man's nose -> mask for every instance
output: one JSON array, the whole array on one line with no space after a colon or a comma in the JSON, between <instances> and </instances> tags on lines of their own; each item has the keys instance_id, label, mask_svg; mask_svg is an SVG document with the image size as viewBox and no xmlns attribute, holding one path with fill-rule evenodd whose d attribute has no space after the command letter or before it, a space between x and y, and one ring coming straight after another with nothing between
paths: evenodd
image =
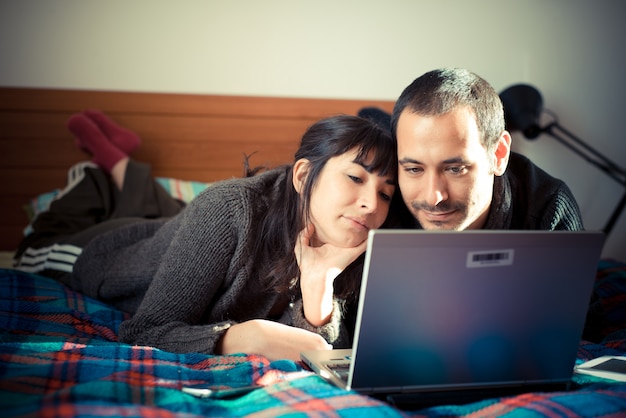
<instances>
[{"instance_id":1,"label":"man's nose","mask_svg":"<svg viewBox=\"0 0 626 418\"><path fill-rule=\"evenodd\" d=\"M447 186L445 180L442 176L436 175L432 175L427 178L426 197L426 201L432 206L436 206L443 201L448 200Z\"/></svg>"}]
</instances>

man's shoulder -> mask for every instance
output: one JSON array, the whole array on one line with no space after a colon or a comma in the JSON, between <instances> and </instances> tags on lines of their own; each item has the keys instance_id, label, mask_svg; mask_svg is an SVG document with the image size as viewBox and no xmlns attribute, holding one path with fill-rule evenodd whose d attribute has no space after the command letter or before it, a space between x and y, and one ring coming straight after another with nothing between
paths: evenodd
<instances>
[{"instance_id":1,"label":"man's shoulder","mask_svg":"<svg viewBox=\"0 0 626 418\"><path fill-rule=\"evenodd\" d=\"M511 152L510 155L509 162L507 170L512 170L516 173L531 172L538 172L546 175L552 177L545 170L541 168L533 162L527 157L521 154L515 152Z\"/></svg>"},{"instance_id":2,"label":"man's shoulder","mask_svg":"<svg viewBox=\"0 0 626 418\"><path fill-rule=\"evenodd\" d=\"M511 151L508 167L506 171L507 175L512 182L512 186L516 186L528 190L545 189L556 190L566 186L564 181L553 176L543 169L534 163L526 156Z\"/></svg>"},{"instance_id":3,"label":"man's shoulder","mask_svg":"<svg viewBox=\"0 0 626 418\"><path fill-rule=\"evenodd\" d=\"M523 224L522 228L539 229L582 229L582 223L579 209L572 192L564 181L553 176L532 162L528 157L512 152L505 175L509 182L513 209L516 214L514 217Z\"/></svg>"}]
</instances>

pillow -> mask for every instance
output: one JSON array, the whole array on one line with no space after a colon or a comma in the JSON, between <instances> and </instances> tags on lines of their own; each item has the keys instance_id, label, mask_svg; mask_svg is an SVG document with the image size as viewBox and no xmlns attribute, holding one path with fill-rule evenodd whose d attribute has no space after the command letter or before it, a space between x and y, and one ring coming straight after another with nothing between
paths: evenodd
<instances>
[{"instance_id":1,"label":"pillow","mask_svg":"<svg viewBox=\"0 0 626 418\"><path fill-rule=\"evenodd\" d=\"M188 203L211 184L207 183L195 181L188 181L177 179L160 177L156 178L157 182L173 197L186 203Z\"/></svg>"},{"instance_id":2,"label":"pillow","mask_svg":"<svg viewBox=\"0 0 626 418\"><path fill-rule=\"evenodd\" d=\"M37 196L29 201L29 203L24 206L29 222L33 220L38 214L47 210L52 202L60 192L60 189L56 189L54 190Z\"/></svg>"}]
</instances>

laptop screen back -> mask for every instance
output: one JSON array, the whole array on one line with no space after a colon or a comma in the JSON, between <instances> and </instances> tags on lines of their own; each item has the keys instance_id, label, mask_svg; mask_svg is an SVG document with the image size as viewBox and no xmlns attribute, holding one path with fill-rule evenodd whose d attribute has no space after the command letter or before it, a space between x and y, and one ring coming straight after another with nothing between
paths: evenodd
<instances>
[{"instance_id":1,"label":"laptop screen back","mask_svg":"<svg viewBox=\"0 0 626 418\"><path fill-rule=\"evenodd\" d=\"M357 323L349 388L366 391L399 391L472 386L484 387L570 380L604 237L601 233L541 231L478 231L446 232L373 230L367 254Z\"/></svg>"}]
</instances>

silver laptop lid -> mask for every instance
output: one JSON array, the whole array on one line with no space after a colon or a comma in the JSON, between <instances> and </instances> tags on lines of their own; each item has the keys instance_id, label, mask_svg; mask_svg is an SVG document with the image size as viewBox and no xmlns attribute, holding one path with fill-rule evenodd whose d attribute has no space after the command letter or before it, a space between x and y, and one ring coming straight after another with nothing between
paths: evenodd
<instances>
[{"instance_id":1,"label":"silver laptop lid","mask_svg":"<svg viewBox=\"0 0 626 418\"><path fill-rule=\"evenodd\" d=\"M438 232L418 230L377 230L370 233L364 270L348 388L366 392L395 392L470 387L483 387L565 381L571 377L604 238L601 232L541 231L486 231Z\"/></svg>"}]
</instances>

